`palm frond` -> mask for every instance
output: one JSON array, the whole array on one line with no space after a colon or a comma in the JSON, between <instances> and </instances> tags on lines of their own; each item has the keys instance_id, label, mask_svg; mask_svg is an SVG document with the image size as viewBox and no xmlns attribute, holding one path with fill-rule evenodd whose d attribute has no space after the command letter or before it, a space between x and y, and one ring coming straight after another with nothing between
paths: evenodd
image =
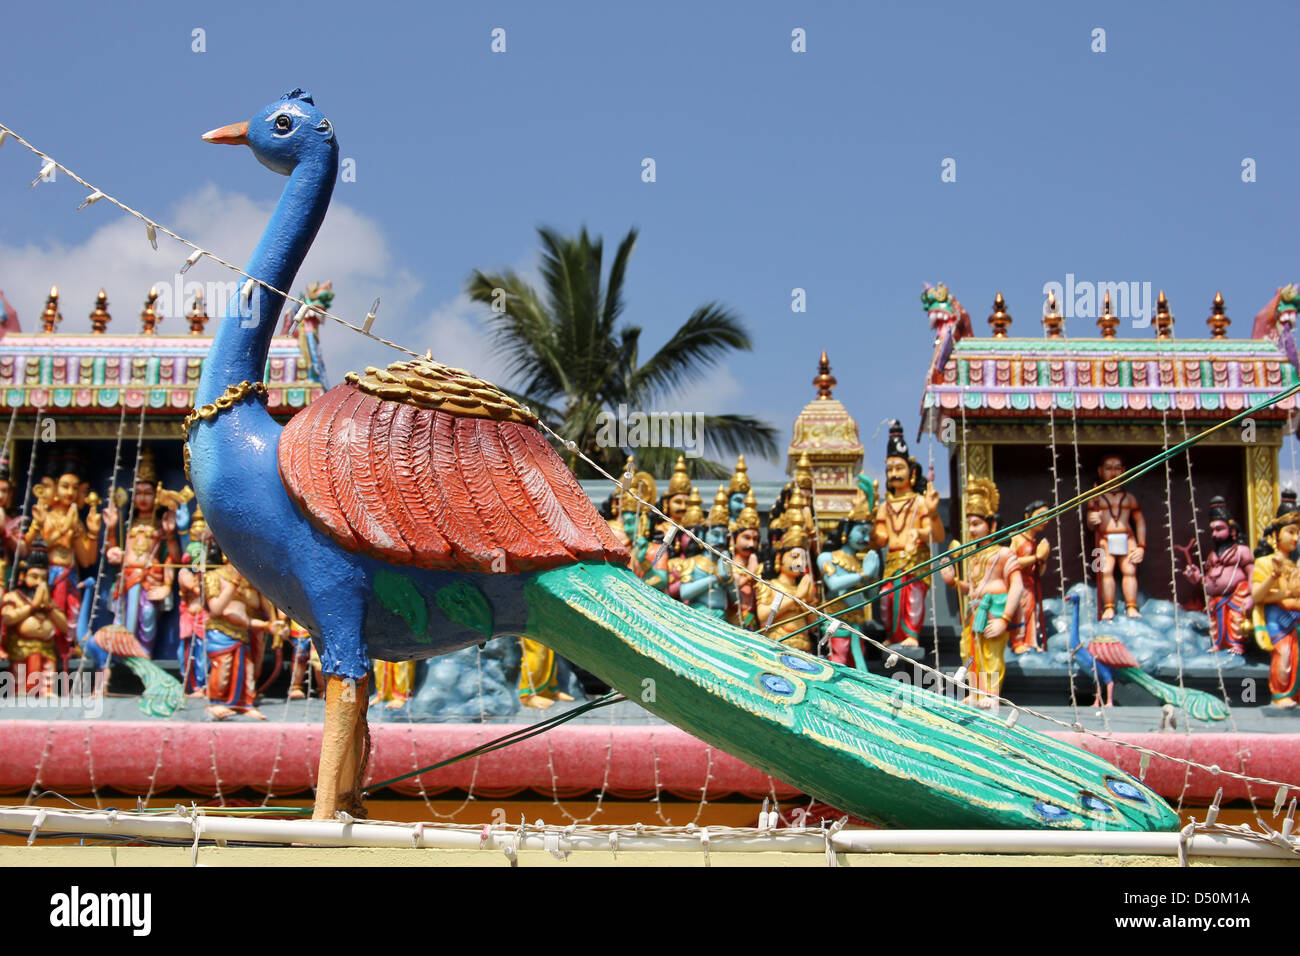
<instances>
[{"instance_id":1,"label":"palm frond","mask_svg":"<svg viewBox=\"0 0 1300 956\"><path fill-rule=\"evenodd\" d=\"M657 352L631 376L628 391L642 400L649 401L696 381L709 369L713 367L731 350L752 350L752 344L747 331L737 316L715 303L709 303L695 311Z\"/></svg>"}]
</instances>

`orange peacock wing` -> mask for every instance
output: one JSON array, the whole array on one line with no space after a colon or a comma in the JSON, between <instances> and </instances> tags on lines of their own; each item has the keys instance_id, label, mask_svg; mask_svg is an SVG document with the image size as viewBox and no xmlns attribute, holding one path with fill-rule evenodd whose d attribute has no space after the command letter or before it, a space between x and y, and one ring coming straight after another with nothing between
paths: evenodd
<instances>
[{"instance_id":1,"label":"orange peacock wing","mask_svg":"<svg viewBox=\"0 0 1300 956\"><path fill-rule=\"evenodd\" d=\"M341 547L388 562L437 569L522 572L548 569L581 560L626 561L626 552L553 449L535 428L536 418L494 387L460 370L422 359L352 375L291 420L282 433L278 449L281 477L290 496L309 519Z\"/></svg>"},{"instance_id":2,"label":"orange peacock wing","mask_svg":"<svg viewBox=\"0 0 1300 956\"><path fill-rule=\"evenodd\" d=\"M1113 668L1134 668L1139 667L1139 663L1132 653L1121 640L1110 635L1098 635L1088 646L1089 653L1096 659Z\"/></svg>"}]
</instances>

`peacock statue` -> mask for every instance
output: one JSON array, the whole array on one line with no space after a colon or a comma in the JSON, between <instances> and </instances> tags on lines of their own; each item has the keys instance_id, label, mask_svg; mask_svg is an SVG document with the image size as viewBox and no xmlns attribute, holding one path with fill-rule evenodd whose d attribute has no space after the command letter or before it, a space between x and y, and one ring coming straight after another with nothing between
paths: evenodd
<instances>
[{"instance_id":1,"label":"peacock statue","mask_svg":"<svg viewBox=\"0 0 1300 956\"><path fill-rule=\"evenodd\" d=\"M1107 634L1099 634L1091 638L1086 648L1082 645L1080 635L1080 595L1067 594L1066 600L1071 603L1069 655L1094 679L1097 695L1093 707L1113 706L1114 679L1117 675L1122 681L1136 684L1163 702L1177 707L1199 720L1225 720L1229 715L1227 704L1213 695L1191 688L1178 687L1159 680L1143 671L1136 658L1120 638Z\"/></svg>"},{"instance_id":2,"label":"peacock statue","mask_svg":"<svg viewBox=\"0 0 1300 956\"><path fill-rule=\"evenodd\" d=\"M626 569L627 553L542 434L532 413L492 385L426 357L352 374L281 427L267 413L261 383L282 298L262 289L233 301L215 336L187 427L186 461L200 506L223 550L251 583L312 633L326 677L326 705L314 816L359 815L369 745L366 717L368 658L400 661L449 653L498 635L524 635L545 643L678 727L842 810L890 826L1167 830L1178 820L1160 796L1098 757L935 693L830 663L701 614L647 586ZM295 89L248 120L204 134L207 142L248 145L260 162L289 180L245 271L274 289L289 290L328 208L339 161L335 130L307 93Z\"/></svg>"},{"instance_id":3,"label":"peacock statue","mask_svg":"<svg viewBox=\"0 0 1300 956\"><path fill-rule=\"evenodd\" d=\"M164 718L170 717L183 705L184 697L180 683L151 660L149 655L133 633L117 621L103 626L90 633L90 623L95 581L95 577L86 577L78 586L84 590L76 626L77 645L90 668L97 672L106 670L112 657L119 658L142 681L143 689L138 705L140 710L148 716Z\"/></svg>"}]
</instances>

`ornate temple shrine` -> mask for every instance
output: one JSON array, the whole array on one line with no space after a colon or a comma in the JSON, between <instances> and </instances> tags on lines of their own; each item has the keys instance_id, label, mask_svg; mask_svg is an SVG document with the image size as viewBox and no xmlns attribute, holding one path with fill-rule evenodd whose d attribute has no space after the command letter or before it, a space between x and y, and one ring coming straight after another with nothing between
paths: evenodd
<instances>
[{"instance_id":1,"label":"ornate temple shrine","mask_svg":"<svg viewBox=\"0 0 1300 956\"><path fill-rule=\"evenodd\" d=\"M827 353L822 350L818 372L812 383L817 390L817 397L806 405L795 419L792 438L788 448L787 472L793 476L801 457L806 454L811 468L814 492L813 511L822 532L829 531L850 512L859 493L856 481L863 464L864 449L859 437L858 424L841 402L833 397L832 390L838 382L831 373Z\"/></svg>"},{"instance_id":2,"label":"ornate temple shrine","mask_svg":"<svg viewBox=\"0 0 1300 956\"><path fill-rule=\"evenodd\" d=\"M1119 319L1111 314L1108 294L1103 303L1098 338L1065 337L1064 320L1050 297L1041 339L1010 335L1012 320L1000 293L989 318L991 337L960 337L926 386L923 398L923 423L949 448L951 488L964 489L969 478L991 478L1001 490L1003 524L1021 520L1023 506L1036 499L1054 505L1096 485L1102 456L1119 454L1128 468L1251 407L1298 381L1297 370L1273 338L1229 339L1223 298L1216 295L1206 337L1179 339L1174 337L1174 316L1162 291L1148 338L1117 338ZM1274 514L1279 494L1278 453L1296 411L1293 395L1228 428L1221 429L1163 466L1148 471L1127 487L1144 507L1150 544L1141 575L1143 590L1155 597L1178 600L1193 599L1200 590L1177 574L1177 594L1170 594L1175 548L1185 547L1193 535L1193 500L1202 532L1207 526L1204 510L1213 496L1223 496L1253 543ZM1059 540L1067 583L1084 580L1083 557L1093 545L1077 510L1061 515ZM1043 578L1044 595L1059 593L1057 574ZM959 529L965 501L949 525Z\"/></svg>"}]
</instances>

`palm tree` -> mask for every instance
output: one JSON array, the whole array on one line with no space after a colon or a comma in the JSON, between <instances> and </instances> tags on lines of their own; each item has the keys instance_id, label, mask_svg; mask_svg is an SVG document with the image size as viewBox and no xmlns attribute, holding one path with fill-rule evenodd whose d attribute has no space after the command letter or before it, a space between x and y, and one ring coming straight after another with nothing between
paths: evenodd
<instances>
[{"instance_id":1,"label":"palm tree","mask_svg":"<svg viewBox=\"0 0 1300 956\"><path fill-rule=\"evenodd\" d=\"M565 237L548 228L537 229L544 249L541 270L545 286L540 293L514 272L486 273L476 270L467 282L470 299L490 306L489 321L494 344L501 349L513 379L521 384L516 397L533 406L552 428L612 474L618 474L630 449L600 446L597 435L601 412L614 413L621 404L631 410L650 411L680 388L700 379L732 350L752 350L749 334L737 316L714 301L696 309L653 356L641 364L638 349L642 328L618 322L625 306L622 293L627 265L638 234L634 227L620 244L602 289L602 239L589 237L585 227L577 238ZM728 456L743 452L773 459L777 455L776 429L752 416L731 414L704 417L704 448ZM634 448L639 468L666 476L679 452L672 448ZM711 461L695 458L696 477L726 477L731 469ZM580 477L598 477L574 452L567 456L569 465Z\"/></svg>"}]
</instances>

